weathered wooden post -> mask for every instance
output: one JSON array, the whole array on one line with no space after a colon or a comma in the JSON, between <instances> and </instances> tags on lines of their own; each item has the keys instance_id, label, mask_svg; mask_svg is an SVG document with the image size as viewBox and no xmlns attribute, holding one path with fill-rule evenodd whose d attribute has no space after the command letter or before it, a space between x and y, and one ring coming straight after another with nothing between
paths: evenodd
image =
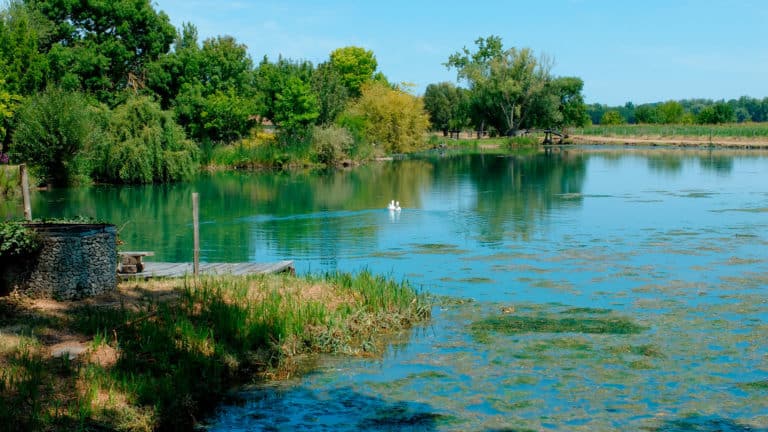
<instances>
[{"instance_id":1,"label":"weathered wooden post","mask_svg":"<svg viewBox=\"0 0 768 432\"><path fill-rule=\"evenodd\" d=\"M199 235L199 193L192 193L193 215L194 247L193 273L196 278L199 274L199 256L200 252Z\"/></svg>"},{"instance_id":2,"label":"weathered wooden post","mask_svg":"<svg viewBox=\"0 0 768 432\"><path fill-rule=\"evenodd\" d=\"M20 180L22 192L24 212L24 216L27 221L31 221L32 219L31 207L29 185L29 181L26 164L22 164L19 166L20 174Z\"/></svg>"}]
</instances>

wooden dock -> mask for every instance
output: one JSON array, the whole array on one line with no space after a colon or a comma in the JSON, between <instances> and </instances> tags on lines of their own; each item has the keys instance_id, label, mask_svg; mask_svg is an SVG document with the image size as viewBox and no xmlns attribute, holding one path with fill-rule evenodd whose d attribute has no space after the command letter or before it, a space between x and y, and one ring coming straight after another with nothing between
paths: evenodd
<instances>
[{"instance_id":1,"label":"wooden dock","mask_svg":"<svg viewBox=\"0 0 768 432\"><path fill-rule=\"evenodd\" d=\"M238 275L267 274L288 272L293 273L295 272L293 260L286 260L282 261L269 263L200 263L200 275ZM180 277L193 274L193 263L175 263L153 262L148 261L143 263L143 271L139 273L117 273L120 279L163 277Z\"/></svg>"}]
</instances>

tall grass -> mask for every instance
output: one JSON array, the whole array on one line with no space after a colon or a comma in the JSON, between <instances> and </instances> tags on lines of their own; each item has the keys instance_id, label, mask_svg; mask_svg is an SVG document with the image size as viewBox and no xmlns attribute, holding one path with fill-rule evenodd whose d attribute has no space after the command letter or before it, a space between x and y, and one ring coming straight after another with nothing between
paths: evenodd
<instances>
[{"instance_id":1,"label":"tall grass","mask_svg":"<svg viewBox=\"0 0 768 432\"><path fill-rule=\"evenodd\" d=\"M572 129L572 134L579 135L612 136L647 136L670 137L727 137L750 138L763 138L768 137L768 123L737 123L732 124L710 125L672 125L652 124L618 125L595 125L583 128Z\"/></svg>"},{"instance_id":2,"label":"tall grass","mask_svg":"<svg viewBox=\"0 0 768 432\"><path fill-rule=\"evenodd\" d=\"M104 427L112 429L151 430L189 430L199 418L212 410L234 383L295 373L293 356L304 353L331 352L359 353L376 348L372 342L382 331L406 328L429 317L431 309L425 298L406 283L364 272L356 275L338 273L300 278L285 276L231 277L210 277L179 282L174 301L145 300L138 306L86 306L73 310L68 318L68 327L94 339L94 349L106 343L120 354L114 366L87 364L58 370L56 380L80 383L58 391L68 391L67 397L56 397L56 391L34 392L53 377L45 371L51 364L50 358L22 356L18 363L24 365L24 372L0 371L0 421L22 416L29 425L46 429L70 429L80 423L85 428ZM66 411L56 407L56 400L72 400Z\"/></svg>"}]
</instances>

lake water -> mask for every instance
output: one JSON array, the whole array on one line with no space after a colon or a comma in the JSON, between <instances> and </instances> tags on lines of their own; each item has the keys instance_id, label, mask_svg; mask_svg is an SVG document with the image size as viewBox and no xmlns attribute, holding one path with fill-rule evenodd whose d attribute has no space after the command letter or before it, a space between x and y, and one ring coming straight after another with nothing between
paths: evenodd
<instances>
[{"instance_id":1,"label":"lake water","mask_svg":"<svg viewBox=\"0 0 768 432\"><path fill-rule=\"evenodd\" d=\"M189 184L133 187L99 187L36 193L33 204L36 216L92 216L118 224L125 250L153 250L157 261L192 261L191 192L200 192L202 261L221 262L294 260L298 273L364 269L407 279L424 291L452 298L436 305L430 325L394 336L384 356L372 359L322 357L312 372L298 379L245 390L242 401L223 407L211 423L211 430L471 430L494 431L551 430L768 431L768 152L581 147L514 155L490 153L433 155L325 173L214 173ZM571 331L536 326L542 323L608 325L604 330ZM399 200L404 210L393 214L384 208L391 199ZM627 331L616 330L617 323L628 324ZM529 327L512 330L518 320Z\"/></svg>"}]
</instances>

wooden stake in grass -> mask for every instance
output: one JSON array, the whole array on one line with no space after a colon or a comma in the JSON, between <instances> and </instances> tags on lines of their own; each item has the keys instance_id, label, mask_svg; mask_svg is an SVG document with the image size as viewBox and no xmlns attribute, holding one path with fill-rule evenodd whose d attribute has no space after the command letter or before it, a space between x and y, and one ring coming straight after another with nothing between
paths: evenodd
<instances>
[{"instance_id":1,"label":"wooden stake in grass","mask_svg":"<svg viewBox=\"0 0 768 432\"><path fill-rule=\"evenodd\" d=\"M29 187L29 181L26 164L22 164L19 166L20 174L20 180L22 192L23 200L24 212L24 216L27 221L31 221L32 219L31 207Z\"/></svg>"},{"instance_id":2,"label":"wooden stake in grass","mask_svg":"<svg viewBox=\"0 0 768 432\"><path fill-rule=\"evenodd\" d=\"M193 213L194 247L193 273L196 278L199 274L199 255L200 251L199 236L199 193L192 193Z\"/></svg>"}]
</instances>

